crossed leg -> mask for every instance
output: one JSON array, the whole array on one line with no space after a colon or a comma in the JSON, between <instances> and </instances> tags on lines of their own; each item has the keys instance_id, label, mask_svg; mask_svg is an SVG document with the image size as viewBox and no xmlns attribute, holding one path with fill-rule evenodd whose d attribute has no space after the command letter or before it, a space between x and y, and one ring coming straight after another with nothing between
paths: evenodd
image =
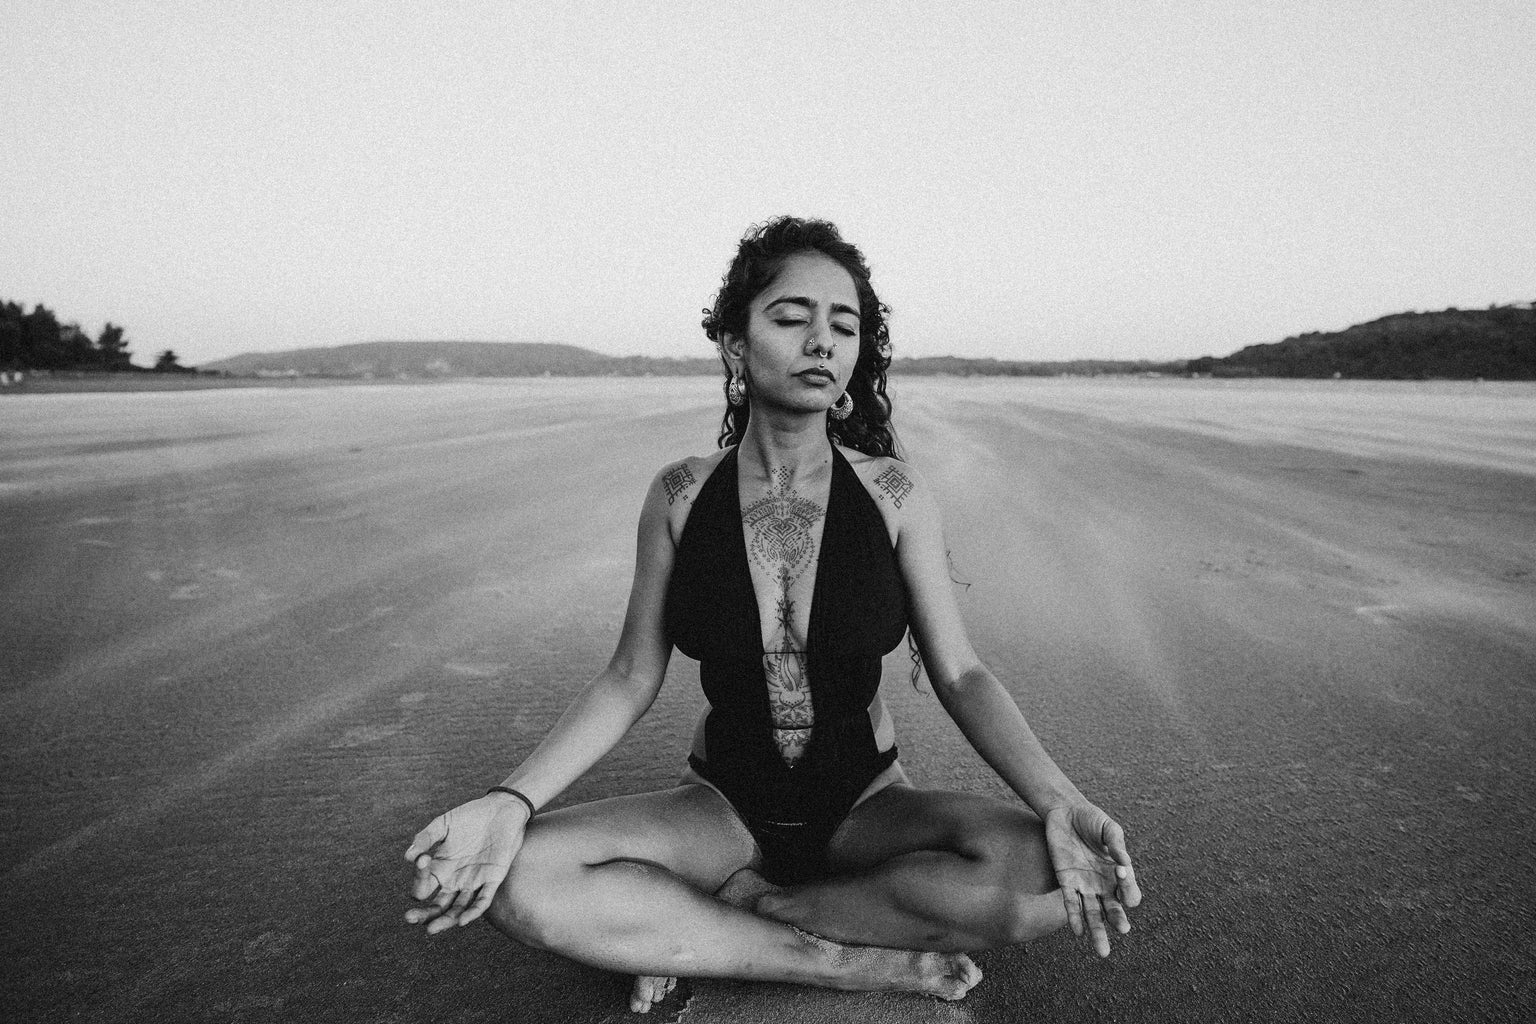
<instances>
[{"instance_id":1,"label":"crossed leg","mask_svg":"<svg viewBox=\"0 0 1536 1024\"><path fill-rule=\"evenodd\" d=\"M903 782L888 786L856 806L831 840L828 854L836 876L767 893L754 903L755 912L839 941L939 951L978 950L1026 942L1054 931L1067 923L1066 911L1054 876L1040 820L1024 807L985 795L917 789Z\"/></svg>"},{"instance_id":2,"label":"crossed leg","mask_svg":"<svg viewBox=\"0 0 1536 1024\"><path fill-rule=\"evenodd\" d=\"M749 867L735 873L716 896L758 914L840 942L921 950L972 951L1025 942L1050 933L1068 922L1051 866L1040 820L1028 810L1010 802L976 794L914 789L898 770L895 784L886 785L860 802L834 836L828 851L835 877L785 888L769 884ZM632 991L631 1008L641 1011L664 998L676 980L670 977L639 976Z\"/></svg>"},{"instance_id":3,"label":"crossed leg","mask_svg":"<svg viewBox=\"0 0 1536 1024\"><path fill-rule=\"evenodd\" d=\"M844 989L917 991L949 999L961 998L979 979L979 970L960 954L845 945L731 905L709 895L757 857L754 842L727 803L706 786L690 785L662 792L614 798L563 809L536 819L487 917L516 940L607 970L650 976L726 977L796 982Z\"/></svg>"}]
</instances>

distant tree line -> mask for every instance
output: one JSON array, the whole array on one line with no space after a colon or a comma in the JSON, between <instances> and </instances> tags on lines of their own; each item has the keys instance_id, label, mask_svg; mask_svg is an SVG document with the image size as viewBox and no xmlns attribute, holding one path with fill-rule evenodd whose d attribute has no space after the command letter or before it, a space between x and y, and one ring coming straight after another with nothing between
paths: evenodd
<instances>
[{"instance_id":1,"label":"distant tree line","mask_svg":"<svg viewBox=\"0 0 1536 1024\"><path fill-rule=\"evenodd\" d=\"M0 301L0 369L7 371L61 370L66 371L143 372L145 368L133 365L124 327L107 322L94 340L75 322L61 323L53 311L38 303L29 314L18 302ZM173 350L164 350L151 369L156 372L193 372L190 368L182 366Z\"/></svg>"},{"instance_id":2,"label":"distant tree line","mask_svg":"<svg viewBox=\"0 0 1536 1024\"><path fill-rule=\"evenodd\" d=\"M1206 356L1187 363L1189 373L1221 376L1386 379L1449 379L1536 380L1536 311L1531 304L1494 305L1485 310L1448 309L1438 312L1394 314L1336 332L1310 332L1275 343L1249 346L1224 358Z\"/></svg>"}]
</instances>

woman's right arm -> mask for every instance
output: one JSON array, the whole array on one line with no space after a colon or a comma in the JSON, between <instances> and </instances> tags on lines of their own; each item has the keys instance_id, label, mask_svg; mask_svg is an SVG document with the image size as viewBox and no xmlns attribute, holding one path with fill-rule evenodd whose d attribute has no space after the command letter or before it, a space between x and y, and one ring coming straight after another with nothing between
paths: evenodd
<instances>
[{"instance_id":1,"label":"woman's right arm","mask_svg":"<svg viewBox=\"0 0 1536 1024\"><path fill-rule=\"evenodd\" d=\"M578 695L548 734L503 784L527 795L536 807L546 805L611 750L652 704L662 684L671 649L664 630L664 605L675 550L662 471L650 486L640 516L635 573L622 632L611 661ZM416 868L412 896L432 903L406 912L408 923L425 923L429 934L473 922L487 909L520 848L529 815L521 800L494 792L461 805L436 818L415 837L404 855Z\"/></svg>"}]
</instances>

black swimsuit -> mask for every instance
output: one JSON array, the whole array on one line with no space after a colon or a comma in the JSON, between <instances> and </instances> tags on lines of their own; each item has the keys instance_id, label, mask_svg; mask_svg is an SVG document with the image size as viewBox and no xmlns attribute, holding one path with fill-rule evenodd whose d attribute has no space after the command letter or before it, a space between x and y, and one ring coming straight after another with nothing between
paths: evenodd
<instances>
[{"instance_id":1,"label":"black swimsuit","mask_svg":"<svg viewBox=\"0 0 1536 1024\"><path fill-rule=\"evenodd\" d=\"M694 770L723 793L749 828L763 853L765 878L783 884L826 874L826 845L868 784L896 759L896 749L878 750L868 711L880 685L882 657L900 642L907 628L907 595L882 514L840 451L834 446L832 478L810 611L806 657L814 717L812 736L803 757L792 767L785 764L773 740L768 688L764 674L760 616L748 566L739 493L736 449L728 452L698 492L678 545L664 612L668 636L682 653L700 662L701 683L710 707L705 726L707 760L689 757Z\"/></svg>"}]
</instances>

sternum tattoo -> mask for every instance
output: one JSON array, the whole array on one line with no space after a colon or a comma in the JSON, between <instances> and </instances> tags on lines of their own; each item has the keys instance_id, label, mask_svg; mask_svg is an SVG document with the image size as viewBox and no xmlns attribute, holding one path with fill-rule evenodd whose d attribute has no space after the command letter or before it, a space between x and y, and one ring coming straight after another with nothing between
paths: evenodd
<instances>
[{"instance_id":1,"label":"sternum tattoo","mask_svg":"<svg viewBox=\"0 0 1536 1024\"><path fill-rule=\"evenodd\" d=\"M817 547L813 530L825 516L825 508L790 489L787 469L776 472L768 494L742 511L749 538L748 551L752 563L777 586L773 633L764 648L763 664L775 741L786 764L796 764L808 745L814 718L804 643L796 627L796 602L791 589L816 561Z\"/></svg>"}]
</instances>

